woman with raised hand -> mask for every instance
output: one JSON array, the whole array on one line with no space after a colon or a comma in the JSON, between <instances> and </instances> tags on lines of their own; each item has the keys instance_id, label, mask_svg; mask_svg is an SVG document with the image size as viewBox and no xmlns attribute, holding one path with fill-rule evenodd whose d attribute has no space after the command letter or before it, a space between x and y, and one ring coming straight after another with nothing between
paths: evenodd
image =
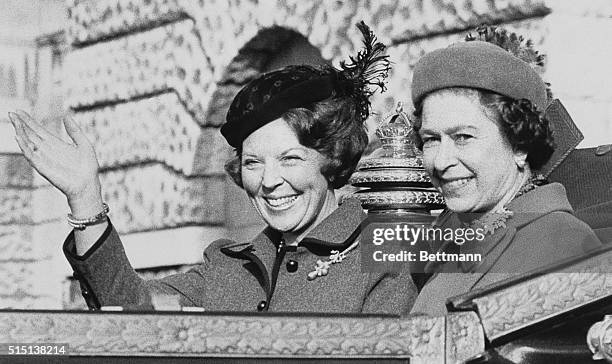
<instances>
[{"instance_id":1,"label":"woman with raised hand","mask_svg":"<svg viewBox=\"0 0 612 364\"><path fill-rule=\"evenodd\" d=\"M424 286L411 312L444 315L447 299L487 285L508 277L543 267L598 247L600 243L588 225L574 217L563 186L558 183L548 183L538 176L538 171L549 161L555 147L547 108L559 101L553 101L548 86L531 66L542 65L543 57L534 51L530 42L523 43L523 38L494 27L479 27L477 37L468 36L467 41L436 50L422 57L415 67L412 86L412 97L415 108L416 125L422 146L424 164L435 187L443 194L448 210L440 216L438 223L441 227L457 229L482 229L484 240L467 242L462 245L447 241L437 251L481 254L482 261L429 263L428 269L433 275Z\"/></svg>"},{"instance_id":2,"label":"woman with raised hand","mask_svg":"<svg viewBox=\"0 0 612 364\"><path fill-rule=\"evenodd\" d=\"M212 311L354 312L401 314L408 312L416 292L408 274L362 274L360 265L359 226L365 216L358 201L350 199L338 207L334 190L345 185L368 142L364 126L369 110L372 85L383 88L389 65L382 46L364 23L357 25L362 31L366 48L339 69L331 67L291 66L262 75L245 86L234 99L221 132L237 154L225 167L236 183L243 188L268 227L250 242L215 241L204 251L204 262L186 273L149 281L139 278L126 257L120 238L107 217L109 209L102 201L97 162L93 148L75 123L69 120L64 125L73 143L66 143L55 137L24 113L12 113L10 117L15 127L19 145L31 165L67 196L71 211L67 219L74 229L65 241L64 252L82 286L84 296L91 309L114 305L151 307L151 297L160 294L176 295L181 306L196 306Z\"/></svg>"}]
</instances>

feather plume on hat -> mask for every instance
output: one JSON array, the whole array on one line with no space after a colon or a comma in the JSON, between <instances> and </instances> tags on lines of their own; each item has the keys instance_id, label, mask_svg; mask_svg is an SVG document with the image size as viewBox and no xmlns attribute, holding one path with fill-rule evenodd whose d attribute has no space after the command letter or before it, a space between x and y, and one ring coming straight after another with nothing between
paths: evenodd
<instances>
[{"instance_id":1,"label":"feather plume on hat","mask_svg":"<svg viewBox=\"0 0 612 364\"><path fill-rule=\"evenodd\" d=\"M388 56L384 54L385 46L378 41L368 26L362 21L356 25L363 36L363 49L358 52L356 56L349 56L349 62L340 62L340 69L329 66L291 65L262 75L248 83L235 97L227 113L226 122L221 128L221 132L231 146L238 148L246 137L262 126L280 117L289 109L307 107L317 102L343 97L350 97L354 100L356 112L355 120L362 123L368 118L371 106L370 98L377 88L382 92L386 91L385 83L390 67Z\"/></svg>"},{"instance_id":2,"label":"feather plume on hat","mask_svg":"<svg viewBox=\"0 0 612 364\"><path fill-rule=\"evenodd\" d=\"M362 121L364 121L368 118L370 109L370 96L374 93L376 88L379 88L381 92L387 91L385 82L391 67L388 55L384 54L386 48L384 44L377 42L377 38L367 25L362 21L356 25L363 35L363 49L359 51L356 57L349 56L350 62L342 61L340 64L342 75L354 83L353 97L355 97L358 104Z\"/></svg>"}]
</instances>

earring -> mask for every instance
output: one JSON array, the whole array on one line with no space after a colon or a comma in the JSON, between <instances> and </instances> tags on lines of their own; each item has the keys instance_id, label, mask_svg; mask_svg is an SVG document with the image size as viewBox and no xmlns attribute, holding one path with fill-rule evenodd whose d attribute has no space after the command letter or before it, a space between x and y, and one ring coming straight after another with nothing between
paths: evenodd
<instances>
[{"instance_id":1,"label":"earring","mask_svg":"<svg viewBox=\"0 0 612 364\"><path fill-rule=\"evenodd\" d=\"M519 169L523 170L526 166L527 160L526 162L527 154L522 152L520 153L515 153L514 158L516 164Z\"/></svg>"}]
</instances>

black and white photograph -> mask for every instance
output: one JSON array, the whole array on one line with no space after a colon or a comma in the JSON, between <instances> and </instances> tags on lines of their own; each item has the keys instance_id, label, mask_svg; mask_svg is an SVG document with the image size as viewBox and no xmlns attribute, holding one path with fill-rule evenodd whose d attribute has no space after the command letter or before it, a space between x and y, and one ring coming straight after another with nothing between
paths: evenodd
<instances>
[{"instance_id":1,"label":"black and white photograph","mask_svg":"<svg viewBox=\"0 0 612 364\"><path fill-rule=\"evenodd\" d=\"M285 363L612 363L612 1L601 0L0 0L0 362L13 363Z\"/></svg>"}]
</instances>

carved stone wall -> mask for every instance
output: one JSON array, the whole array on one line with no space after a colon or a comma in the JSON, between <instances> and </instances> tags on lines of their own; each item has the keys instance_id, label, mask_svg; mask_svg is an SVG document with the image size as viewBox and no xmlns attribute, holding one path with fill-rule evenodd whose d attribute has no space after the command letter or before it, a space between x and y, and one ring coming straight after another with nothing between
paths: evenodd
<instances>
[{"instance_id":1,"label":"carved stone wall","mask_svg":"<svg viewBox=\"0 0 612 364\"><path fill-rule=\"evenodd\" d=\"M3 33L0 37L0 267L0 307L59 307L62 299L62 283L67 271L59 257L59 246L68 229L61 219L66 212L65 199L30 168L14 140L13 130L7 118L7 112L17 109L26 110L35 115L54 116L62 107L58 100L62 91L56 87L57 56L62 52L63 34L50 34L37 40L27 41L18 37L5 38L12 33L5 27L14 21L7 21L4 9L0 21L3 25ZM29 20L25 17L18 23L25 28L24 33L31 33ZM33 10L32 4L20 4L20 11ZM51 8L46 3L43 8ZM56 15L53 10L48 13ZM11 2L3 5L10 6Z\"/></svg>"}]
</instances>

